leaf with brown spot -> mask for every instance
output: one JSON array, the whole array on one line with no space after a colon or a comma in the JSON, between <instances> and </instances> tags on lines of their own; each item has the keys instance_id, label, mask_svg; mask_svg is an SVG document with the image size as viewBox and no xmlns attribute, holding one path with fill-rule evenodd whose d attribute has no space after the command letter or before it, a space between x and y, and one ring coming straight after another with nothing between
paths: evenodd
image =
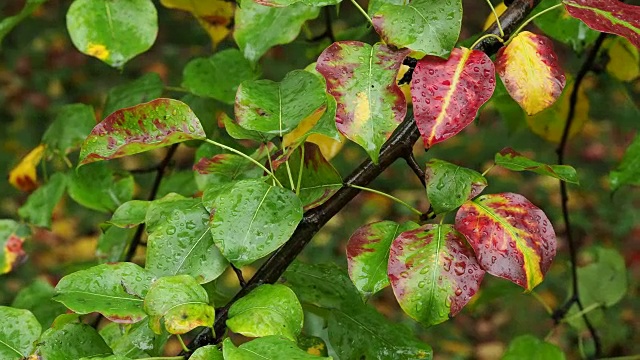
<instances>
[{"instance_id":1,"label":"leaf with brown spot","mask_svg":"<svg viewBox=\"0 0 640 360\"><path fill-rule=\"evenodd\" d=\"M30 234L29 228L12 220L6 219L2 219L0 222L0 274L4 274L9 272L16 268L22 261L26 259L26 254L22 247L24 241Z\"/></svg>"}]
</instances>

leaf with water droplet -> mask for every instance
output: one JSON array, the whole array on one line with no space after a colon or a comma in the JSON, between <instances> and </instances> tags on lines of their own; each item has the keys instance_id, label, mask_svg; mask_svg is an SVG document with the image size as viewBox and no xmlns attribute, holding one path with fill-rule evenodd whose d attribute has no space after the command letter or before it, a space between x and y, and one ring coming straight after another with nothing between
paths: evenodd
<instances>
[{"instance_id":1,"label":"leaf with water droplet","mask_svg":"<svg viewBox=\"0 0 640 360\"><path fill-rule=\"evenodd\" d=\"M556 253L556 238L554 230L549 220L545 214L522 195L510 193L500 193L480 196L473 201L468 201L457 211L455 228L465 236L472 247L482 269L493 275L507 279L522 287L527 291L531 291L535 286L541 283Z\"/></svg>"},{"instance_id":2,"label":"leaf with water droplet","mask_svg":"<svg viewBox=\"0 0 640 360\"><path fill-rule=\"evenodd\" d=\"M200 122L191 109L186 104L174 99L160 98L152 101L116 111L95 126L81 148L79 166L97 161L113 159L143 152L188 140L204 139L206 136Z\"/></svg>"},{"instance_id":3,"label":"leaf with water droplet","mask_svg":"<svg viewBox=\"0 0 640 360\"><path fill-rule=\"evenodd\" d=\"M137 200L132 200L123 204L117 208L108 223L121 228L132 228L144 222L150 203L149 201Z\"/></svg>"},{"instance_id":4,"label":"leaf with water droplet","mask_svg":"<svg viewBox=\"0 0 640 360\"><path fill-rule=\"evenodd\" d=\"M279 336L268 336L261 337L245 343L237 347L231 342L230 338L225 339L223 343L223 351L224 359L233 360L279 360L283 359L302 360L331 360L331 357L321 357L310 354L299 348L294 341Z\"/></svg>"},{"instance_id":5,"label":"leaf with water droplet","mask_svg":"<svg viewBox=\"0 0 640 360\"><path fill-rule=\"evenodd\" d=\"M566 165L548 165L529 159L526 157L510 148L505 148L495 155L495 164L510 170L517 171L531 171L539 174L553 177L570 183L579 184L576 171L573 167Z\"/></svg>"},{"instance_id":6,"label":"leaf with water droplet","mask_svg":"<svg viewBox=\"0 0 640 360\"><path fill-rule=\"evenodd\" d=\"M484 271L478 268L478 263L473 252L464 239L451 225L425 225L421 227L401 233L393 242L390 249L388 268L388 275L395 295L402 308L408 315L427 326L434 325L445 321L459 313L477 291L484 276Z\"/></svg>"},{"instance_id":7,"label":"leaf with water droplet","mask_svg":"<svg viewBox=\"0 0 640 360\"><path fill-rule=\"evenodd\" d=\"M432 56L426 56L419 61L414 71L411 87L412 100L416 122L423 139L425 147L428 148L457 134L473 121L480 107L491 98L495 88L495 72L494 65L486 54L480 51L462 48L453 50L448 60Z\"/></svg>"},{"instance_id":8,"label":"leaf with water droplet","mask_svg":"<svg viewBox=\"0 0 640 360\"><path fill-rule=\"evenodd\" d=\"M456 209L466 201L475 197L481 193L487 185L487 180L479 173L471 169L462 167L437 159L433 159L426 163L426 191L431 206L436 214L441 214Z\"/></svg>"},{"instance_id":9,"label":"leaf with water droplet","mask_svg":"<svg viewBox=\"0 0 640 360\"><path fill-rule=\"evenodd\" d=\"M105 212L109 212L113 211L123 203L132 199L134 188L134 178L130 173L115 170L109 163L94 163L71 172L67 182L68 193L71 198L82 206L98 211Z\"/></svg>"},{"instance_id":10,"label":"leaf with water droplet","mask_svg":"<svg viewBox=\"0 0 640 360\"><path fill-rule=\"evenodd\" d=\"M64 319L69 315L61 315L56 320L52 326L43 333L37 342L36 348L34 352L42 359L72 359L95 358L99 356L104 356L112 353L112 351L98 332L98 331L88 324L78 323L78 319L73 317Z\"/></svg>"},{"instance_id":11,"label":"leaf with water droplet","mask_svg":"<svg viewBox=\"0 0 640 360\"><path fill-rule=\"evenodd\" d=\"M34 346L42 331L42 327L34 315L29 310L12 308L13 307L0 306L0 357L4 360L19 360L27 357L32 353Z\"/></svg>"}]
</instances>

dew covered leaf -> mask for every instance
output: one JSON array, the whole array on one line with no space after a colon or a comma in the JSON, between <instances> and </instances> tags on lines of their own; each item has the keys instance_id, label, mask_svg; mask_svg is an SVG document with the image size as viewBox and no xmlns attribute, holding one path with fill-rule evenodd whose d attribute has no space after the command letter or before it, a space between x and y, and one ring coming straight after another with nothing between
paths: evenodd
<instances>
[{"instance_id":1,"label":"dew covered leaf","mask_svg":"<svg viewBox=\"0 0 640 360\"><path fill-rule=\"evenodd\" d=\"M109 323L98 331L105 341L113 350L114 354L134 359L141 358L147 358L158 353L158 348L163 346L167 339L169 334L165 333L158 335L154 334L150 328L148 318L134 324L127 324Z\"/></svg>"},{"instance_id":2,"label":"dew covered leaf","mask_svg":"<svg viewBox=\"0 0 640 360\"><path fill-rule=\"evenodd\" d=\"M477 291L484 276L485 271L481 269L472 251L461 234L451 225L428 225L401 233L393 242L390 249L388 268L388 275L395 295L404 312L416 320L427 326L438 324L445 321L459 313Z\"/></svg>"},{"instance_id":3,"label":"dew covered leaf","mask_svg":"<svg viewBox=\"0 0 640 360\"><path fill-rule=\"evenodd\" d=\"M62 197L67 186L67 174L62 172L58 172L51 175L46 184L42 185L28 197L26 202L18 209L18 214L22 219L31 224L39 227L50 228L52 220L52 215L55 207Z\"/></svg>"},{"instance_id":4,"label":"dew covered leaf","mask_svg":"<svg viewBox=\"0 0 640 360\"><path fill-rule=\"evenodd\" d=\"M527 31L523 31L513 38L509 44L499 50L496 59L496 68L507 90L511 96L523 109L529 115L534 115L548 108L556 101L563 91L566 81L564 72L561 68L551 40L543 36L534 34Z\"/></svg>"},{"instance_id":5,"label":"dew covered leaf","mask_svg":"<svg viewBox=\"0 0 640 360\"><path fill-rule=\"evenodd\" d=\"M28 357L32 352L35 343L38 339L42 331L42 327L34 315L29 310L12 308L13 307L0 306L0 357L4 360L19 360Z\"/></svg>"},{"instance_id":6,"label":"dew covered leaf","mask_svg":"<svg viewBox=\"0 0 640 360\"><path fill-rule=\"evenodd\" d=\"M579 183L576 171L573 167L566 165L549 165L532 160L510 148L505 148L495 155L495 164L510 170L517 171L531 171L538 174L549 176L571 183L578 184Z\"/></svg>"},{"instance_id":7,"label":"dew covered leaf","mask_svg":"<svg viewBox=\"0 0 640 360\"><path fill-rule=\"evenodd\" d=\"M113 87L109 90L102 114L109 115L118 110L129 107L148 102L161 96L163 91L163 83L160 77L157 73L148 73L135 80L128 83Z\"/></svg>"},{"instance_id":8,"label":"dew covered leaf","mask_svg":"<svg viewBox=\"0 0 640 360\"><path fill-rule=\"evenodd\" d=\"M134 188L134 178L130 173L118 172L114 171L108 163L94 163L87 166L83 166L75 171L72 171L67 181L68 192L70 197L79 204L90 209L103 212L109 212L113 211L123 203L132 199Z\"/></svg>"},{"instance_id":9,"label":"dew covered leaf","mask_svg":"<svg viewBox=\"0 0 640 360\"><path fill-rule=\"evenodd\" d=\"M147 316L142 307L144 298L154 278L153 274L135 264L125 262L121 263L98 265L88 269L75 272L62 278L56 287L56 293L53 299L63 304L76 313L81 314L86 314L97 311L111 321L119 323L136 323Z\"/></svg>"},{"instance_id":10,"label":"dew covered leaf","mask_svg":"<svg viewBox=\"0 0 640 360\"><path fill-rule=\"evenodd\" d=\"M290 43L297 37L304 23L308 20L316 18L319 14L319 8L300 3L296 3L286 7L274 7L261 5L253 0L241 0L235 14L234 38L239 48L247 59L254 64L273 46Z\"/></svg>"},{"instance_id":11,"label":"dew covered leaf","mask_svg":"<svg viewBox=\"0 0 640 360\"><path fill-rule=\"evenodd\" d=\"M295 294L289 287L281 284L272 285L265 284L258 287L237 301L230 307L226 324L231 331L251 338L278 335L296 342L297 336L301 333L304 317L302 307Z\"/></svg>"},{"instance_id":12,"label":"dew covered leaf","mask_svg":"<svg viewBox=\"0 0 640 360\"><path fill-rule=\"evenodd\" d=\"M310 354L301 349L293 342L283 337L277 336L266 336L244 343L237 348L228 337L223 343L223 354L225 360L278 360L282 359L299 360L331 360L331 357L321 357Z\"/></svg>"},{"instance_id":13,"label":"dew covered leaf","mask_svg":"<svg viewBox=\"0 0 640 360\"><path fill-rule=\"evenodd\" d=\"M157 276L166 276L184 274L190 275L200 283L206 283L212 281L222 274L228 265L228 263L215 245L209 230L209 213L204 207L200 199L183 197L177 194L173 193L151 203L147 211L145 222L148 235L147 248L147 255L145 268Z\"/></svg>"},{"instance_id":14,"label":"dew covered leaf","mask_svg":"<svg viewBox=\"0 0 640 360\"><path fill-rule=\"evenodd\" d=\"M417 228L419 225L413 222L408 222L401 224L391 221L379 221L362 226L355 231L349 239L346 249L349 276L363 297L367 298L381 290L389 285L389 281L387 273L387 266L389 259L389 249L393 241L400 233Z\"/></svg>"},{"instance_id":15,"label":"dew covered leaf","mask_svg":"<svg viewBox=\"0 0 640 360\"><path fill-rule=\"evenodd\" d=\"M196 1L190 0L160 0L161 4L166 7L191 12L198 22L207 33L211 39L214 50L217 45L227 37L231 30L235 6L236 3L222 0L200 0Z\"/></svg>"},{"instance_id":16,"label":"dew covered leaf","mask_svg":"<svg viewBox=\"0 0 640 360\"><path fill-rule=\"evenodd\" d=\"M25 260L27 255L22 246L24 242L30 234L30 231L28 227L13 220L7 219L0 219L0 274L6 274L14 269Z\"/></svg>"},{"instance_id":17,"label":"dew covered leaf","mask_svg":"<svg viewBox=\"0 0 640 360\"><path fill-rule=\"evenodd\" d=\"M235 114L237 123L245 129L282 136L291 131L303 120L326 105L326 96L324 86L318 77L304 70L294 70L286 75L280 83L269 80L244 81L238 89L235 100Z\"/></svg>"},{"instance_id":18,"label":"dew covered leaf","mask_svg":"<svg viewBox=\"0 0 640 360\"><path fill-rule=\"evenodd\" d=\"M95 57L112 66L119 68L132 58L148 50L154 43L158 32L157 15L156 8L151 0L129 0L125 1L101 0L75 0L70 7L66 16L67 28L73 43L78 50L85 54Z\"/></svg>"},{"instance_id":19,"label":"dew covered leaf","mask_svg":"<svg viewBox=\"0 0 640 360\"><path fill-rule=\"evenodd\" d=\"M146 213L151 203L150 201L136 200L132 200L123 204L117 208L108 223L121 228L131 228L145 222Z\"/></svg>"},{"instance_id":20,"label":"dew covered leaf","mask_svg":"<svg viewBox=\"0 0 640 360\"><path fill-rule=\"evenodd\" d=\"M401 63L410 50L394 50L380 43L373 45L355 41L343 41L334 43L323 51L318 60L316 70L326 78L327 90L337 101L336 123L339 131L345 136L364 148L375 163L377 164L380 148L405 117L407 109L405 97L396 83L396 77Z\"/></svg>"},{"instance_id":21,"label":"dew covered leaf","mask_svg":"<svg viewBox=\"0 0 640 360\"><path fill-rule=\"evenodd\" d=\"M462 21L462 0L456 0L445 1L439 0L413 0L402 5L390 4L385 4L380 7L372 18L374 28L385 42L400 48L407 48L424 54L442 57L446 57L456 44L460 33Z\"/></svg>"},{"instance_id":22,"label":"dew covered leaf","mask_svg":"<svg viewBox=\"0 0 640 360\"><path fill-rule=\"evenodd\" d=\"M486 54L481 51L455 48L447 61L433 56L426 56L419 61L414 71L411 87L412 100L416 122L423 139L425 147L428 148L457 134L473 121L480 107L491 98L495 87L495 72L494 65Z\"/></svg>"},{"instance_id":23,"label":"dew covered leaf","mask_svg":"<svg viewBox=\"0 0 640 360\"><path fill-rule=\"evenodd\" d=\"M437 159L433 159L426 163L426 191L431 206L436 214L444 213L456 209L466 201L475 197L481 193L487 185L487 180L479 173L473 170L466 168Z\"/></svg>"},{"instance_id":24,"label":"dew covered leaf","mask_svg":"<svg viewBox=\"0 0 640 360\"><path fill-rule=\"evenodd\" d=\"M302 218L303 213L301 201L294 193L289 190L269 185L259 180L246 180L238 182L218 195L214 203L215 208L211 212L210 228L213 240L224 256L233 264L238 267L244 266L271 253L287 241Z\"/></svg>"},{"instance_id":25,"label":"dew covered leaf","mask_svg":"<svg viewBox=\"0 0 640 360\"><path fill-rule=\"evenodd\" d=\"M126 156L154 149L189 140L204 139L206 136L200 122L191 109L185 104L177 100L161 98L152 101L116 111L94 127L82 146L80 154L80 165L102 160L107 160Z\"/></svg>"},{"instance_id":26,"label":"dew covered leaf","mask_svg":"<svg viewBox=\"0 0 640 360\"><path fill-rule=\"evenodd\" d=\"M156 334L162 334L162 320L167 331L172 334L184 334L199 326L213 326L215 316L213 307L209 303L208 295L205 289L197 283L195 279L189 275L163 276L153 283L144 300L144 309L151 319L149 325Z\"/></svg>"},{"instance_id":27,"label":"dew covered leaf","mask_svg":"<svg viewBox=\"0 0 640 360\"><path fill-rule=\"evenodd\" d=\"M591 28L598 31L615 34L626 38L638 48L640 48L640 6L627 4L617 0L563 0L564 7L570 15L581 20Z\"/></svg>"},{"instance_id":28,"label":"dew covered leaf","mask_svg":"<svg viewBox=\"0 0 640 360\"><path fill-rule=\"evenodd\" d=\"M474 251L481 268L492 275L506 279L530 291L542 281L556 253L556 238L554 230L546 214L521 195L512 193L495 194L483 195L472 201L467 201L457 212L455 224L455 228L464 235Z\"/></svg>"},{"instance_id":29,"label":"dew covered leaf","mask_svg":"<svg viewBox=\"0 0 640 360\"><path fill-rule=\"evenodd\" d=\"M59 316L52 326L44 332L37 343L36 353L44 360L52 360L75 359L102 357L111 355L112 351L95 329L89 325L70 321L72 319L63 319L66 321L57 321L62 320Z\"/></svg>"},{"instance_id":30,"label":"dew covered leaf","mask_svg":"<svg viewBox=\"0 0 640 360\"><path fill-rule=\"evenodd\" d=\"M78 149L96 124L96 118L92 107L84 104L71 104L61 107L57 112L54 121L47 129L43 135L42 139L42 143L46 145L48 150L55 152L63 156L70 152Z\"/></svg>"}]
</instances>

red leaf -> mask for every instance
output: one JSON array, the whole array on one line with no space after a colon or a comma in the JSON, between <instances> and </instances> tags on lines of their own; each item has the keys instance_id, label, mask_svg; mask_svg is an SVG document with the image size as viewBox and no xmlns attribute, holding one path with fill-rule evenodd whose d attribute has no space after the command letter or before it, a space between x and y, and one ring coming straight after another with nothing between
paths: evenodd
<instances>
[{"instance_id":1,"label":"red leaf","mask_svg":"<svg viewBox=\"0 0 640 360\"><path fill-rule=\"evenodd\" d=\"M414 72L411 87L412 98L416 122L424 141L425 147L428 148L457 134L473 121L478 110L492 95L495 88L495 67L487 55L480 51L463 48L453 50L448 60L432 56L426 56L418 62Z\"/></svg>"},{"instance_id":2,"label":"red leaf","mask_svg":"<svg viewBox=\"0 0 640 360\"><path fill-rule=\"evenodd\" d=\"M626 38L637 47L640 48L640 6L629 5L619 1L613 0L563 0L564 4L567 11L570 15L581 20L591 28L598 31L616 34Z\"/></svg>"}]
</instances>

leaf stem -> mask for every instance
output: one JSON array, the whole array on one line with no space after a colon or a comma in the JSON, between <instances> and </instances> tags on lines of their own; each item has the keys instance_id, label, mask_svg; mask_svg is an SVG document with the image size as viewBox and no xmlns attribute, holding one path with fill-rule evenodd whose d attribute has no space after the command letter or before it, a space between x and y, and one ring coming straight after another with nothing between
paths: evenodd
<instances>
[{"instance_id":1,"label":"leaf stem","mask_svg":"<svg viewBox=\"0 0 640 360\"><path fill-rule=\"evenodd\" d=\"M509 44L513 38L519 34L523 28L536 18L546 13L562 6L564 4L560 3L543 10L535 15L534 15L521 24L511 35L507 41L505 42L505 46Z\"/></svg>"},{"instance_id":2,"label":"leaf stem","mask_svg":"<svg viewBox=\"0 0 640 360\"><path fill-rule=\"evenodd\" d=\"M297 184L296 189L296 194L298 197L300 193L301 181L303 173L304 167L305 148L304 143L303 143L301 147L301 154L299 171Z\"/></svg>"},{"instance_id":3,"label":"leaf stem","mask_svg":"<svg viewBox=\"0 0 640 360\"><path fill-rule=\"evenodd\" d=\"M165 91L172 91L176 92L189 93L189 92L190 91L185 88L177 86L169 86L168 85L164 86L164 88Z\"/></svg>"},{"instance_id":4,"label":"leaf stem","mask_svg":"<svg viewBox=\"0 0 640 360\"><path fill-rule=\"evenodd\" d=\"M504 32L500 21L499 16L496 11L490 0L486 0L486 1L492 12L496 20L497 28L498 26L499 32L501 37L504 37Z\"/></svg>"},{"instance_id":5,"label":"leaf stem","mask_svg":"<svg viewBox=\"0 0 640 360\"><path fill-rule=\"evenodd\" d=\"M413 212L419 216L421 216L423 212L421 212L412 206L405 202L389 194L373 189L365 187L352 184L348 184L348 186L357 189L370 192L379 195L386 197L406 207Z\"/></svg>"},{"instance_id":6,"label":"leaf stem","mask_svg":"<svg viewBox=\"0 0 640 360\"><path fill-rule=\"evenodd\" d=\"M180 335L181 334L176 334L176 336L183 350L187 352L189 351L188 347L187 347L182 338Z\"/></svg>"},{"instance_id":7,"label":"leaf stem","mask_svg":"<svg viewBox=\"0 0 640 360\"><path fill-rule=\"evenodd\" d=\"M560 322L565 323L567 323L571 321L581 317L586 314L602 306L598 303L594 303L575 313L568 317L566 317Z\"/></svg>"},{"instance_id":8,"label":"leaf stem","mask_svg":"<svg viewBox=\"0 0 640 360\"><path fill-rule=\"evenodd\" d=\"M356 0L351 0L351 1L353 4L368 21L371 25L372 27L373 25L373 24L372 20L364 9L358 4Z\"/></svg>"},{"instance_id":9,"label":"leaf stem","mask_svg":"<svg viewBox=\"0 0 640 360\"><path fill-rule=\"evenodd\" d=\"M481 174L484 178L496 165L495 163L493 164Z\"/></svg>"},{"instance_id":10,"label":"leaf stem","mask_svg":"<svg viewBox=\"0 0 640 360\"><path fill-rule=\"evenodd\" d=\"M292 175L291 169L289 164L288 159L285 161L285 165L287 170L288 176L290 183L291 189L292 191L296 191L297 188L295 187Z\"/></svg>"},{"instance_id":11,"label":"leaf stem","mask_svg":"<svg viewBox=\"0 0 640 360\"><path fill-rule=\"evenodd\" d=\"M494 34L486 34L482 36L477 40L476 40L470 48L471 49L475 49L477 45L487 38L496 38L499 42L504 43L504 42L503 38L498 35Z\"/></svg>"},{"instance_id":12,"label":"leaf stem","mask_svg":"<svg viewBox=\"0 0 640 360\"><path fill-rule=\"evenodd\" d=\"M250 161L259 167L272 177L272 179L279 185L277 186L283 187L279 180L275 176L272 171L268 169L262 164L251 157L233 148L210 139L206 138L203 140L213 145L217 146L241 156Z\"/></svg>"},{"instance_id":13,"label":"leaf stem","mask_svg":"<svg viewBox=\"0 0 640 360\"><path fill-rule=\"evenodd\" d=\"M548 314L551 315L553 314L553 310L552 309L544 300L539 294L534 291L531 291L530 293L543 307Z\"/></svg>"}]
</instances>

